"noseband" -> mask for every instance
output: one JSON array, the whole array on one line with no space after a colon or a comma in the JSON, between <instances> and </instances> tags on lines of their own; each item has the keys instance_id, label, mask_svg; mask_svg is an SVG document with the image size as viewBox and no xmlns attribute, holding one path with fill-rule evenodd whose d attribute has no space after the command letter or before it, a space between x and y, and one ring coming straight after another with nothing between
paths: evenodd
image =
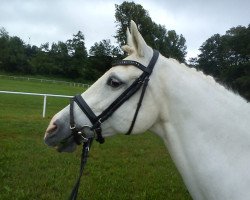
<instances>
[{"instance_id":1,"label":"noseband","mask_svg":"<svg viewBox=\"0 0 250 200\"><path fill-rule=\"evenodd\" d=\"M141 104L148 84L149 78L152 72L156 62L159 56L159 52L154 49L153 55L147 67L136 61L130 60L122 60L114 63L112 66L125 65L123 66L132 65L138 68L144 72L127 88L127 89L98 116L96 116L92 109L88 105L81 95L77 95L71 99L70 106L70 127L74 140L77 144L81 144L81 143L86 141L90 138L94 138L95 137L98 142L102 144L104 141L102 134L101 124L106 120L126 101L142 87L141 94L135 111L134 116L129 129L126 134L128 135L132 132ZM77 128L75 123L73 110L74 106L74 101L88 118L92 124L92 126L88 126L86 125L81 128Z\"/></svg>"}]
</instances>

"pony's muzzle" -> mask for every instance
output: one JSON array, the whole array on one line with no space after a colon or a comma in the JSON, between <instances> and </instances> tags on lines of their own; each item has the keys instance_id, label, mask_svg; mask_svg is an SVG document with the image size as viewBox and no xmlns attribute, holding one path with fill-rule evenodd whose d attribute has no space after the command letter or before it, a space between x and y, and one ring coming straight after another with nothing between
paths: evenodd
<instances>
[{"instance_id":1,"label":"pony's muzzle","mask_svg":"<svg viewBox=\"0 0 250 200\"><path fill-rule=\"evenodd\" d=\"M55 123L51 123L53 124L50 124L46 130L45 135L46 136L55 132L57 129L58 128L56 124Z\"/></svg>"}]
</instances>

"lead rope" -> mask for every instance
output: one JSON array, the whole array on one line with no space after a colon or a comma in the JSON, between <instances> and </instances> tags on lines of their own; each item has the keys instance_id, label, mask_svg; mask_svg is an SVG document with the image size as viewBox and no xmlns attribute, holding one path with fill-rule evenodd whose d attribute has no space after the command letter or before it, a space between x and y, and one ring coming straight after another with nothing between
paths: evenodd
<instances>
[{"instance_id":1,"label":"lead rope","mask_svg":"<svg viewBox=\"0 0 250 200\"><path fill-rule=\"evenodd\" d=\"M85 165L86 165L89 152L93 139L94 138L92 138L88 139L85 143L84 141L83 146L81 157L81 161L79 175L77 180L72 190L71 194L69 198L69 200L75 200L77 199L78 191L80 183L80 182L83 172Z\"/></svg>"},{"instance_id":2,"label":"lead rope","mask_svg":"<svg viewBox=\"0 0 250 200\"><path fill-rule=\"evenodd\" d=\"M83 146L81 158L81 162L79 174L78 178L72 190L69 200L75 200L77 199L78 191L80 183L81 178L83 173L84 168L87 162L87 159L90 148L93 141L93 138L90 138L92 139L88 139L85 143L84 141ZM140 97L132 122L128 132L127 131L126 135L129 135L131 132L134 126L138 113L140 109L143 98L148 84L149 78L147 76L143 83L142 91ZM71 101L71 104L73 104L73 101ZM73 117L73 113L71 113L72 115ZM74 106L72 105L71 105L72 107ZM74 109L69 109L72 110Z\"/></svg>"}]
</instances>

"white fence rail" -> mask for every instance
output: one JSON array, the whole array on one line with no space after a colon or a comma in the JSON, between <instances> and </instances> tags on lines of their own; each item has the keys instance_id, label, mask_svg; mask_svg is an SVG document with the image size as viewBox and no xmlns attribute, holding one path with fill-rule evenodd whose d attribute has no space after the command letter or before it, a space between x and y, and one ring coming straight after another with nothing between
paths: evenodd
<instances>
[{"instance_id":1,"label":"white fence rail","mask_svg":"<svg viewBox=\"0 0 250 200\"><path fill-rule=\"evenodd\" d=\"M0 91L0 93L5 94L11 94L26 95L38 96L42 96L44 97L43 102L43 108L42 117L45 118L46 111L47 97L53 97L68 98L72 98L73 96L64 95L48 94L35 93L23 92L7 91Z\"/></svg>"},{"instance_id":2,"label":"white fence rail","mask_svg":"<svg viewBox=\"0 0 250 200\"><path fill-rule=\"evenodd\" d=\"M47 82L52 83L65 84L70 86L79 87L87 87L87 88L91 86L88 84L80 83L72 82L62 81L47 79L30 78L30 77L14 76L0 75L0 77L7 79L22 80L34 81L39 82Z\"/></svg>"}]
</instances>

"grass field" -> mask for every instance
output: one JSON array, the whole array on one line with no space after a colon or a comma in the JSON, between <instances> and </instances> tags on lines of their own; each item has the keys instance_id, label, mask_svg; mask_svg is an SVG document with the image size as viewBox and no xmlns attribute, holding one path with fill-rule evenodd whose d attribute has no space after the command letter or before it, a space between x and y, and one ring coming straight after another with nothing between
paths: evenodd
<instances>
[{"instance_id":1,"label":"grass field","mask_svg":"<svg viewBox=\"0 0 250 200\"><path fill-rule=\"evenodd\" d=\"M58 98L48 98L47 107L47 114L45 119L41 118L43 99L42 97L0 94L0 200L10 200L15 199L32 200L40 200L67 199L78 174L81 147L75 152L71 154L67 153L58 153L53 149L47 147L43 142L43 135L50 119L55 113L68 104L68 99ZM119 135L107 138L105 143L101 145L95 142L91 150L87 166L84 173L79 191L79 199L96 200L168 200L172 200L191 199L176 169L171 160L161 139L150 133L146 133L136 136L129 136ZM0 78L0 90L5 90L72 95L83 92L83 88L77 88L61 85L23 81L5 80Z\"/></svg>"}]
</instances>

